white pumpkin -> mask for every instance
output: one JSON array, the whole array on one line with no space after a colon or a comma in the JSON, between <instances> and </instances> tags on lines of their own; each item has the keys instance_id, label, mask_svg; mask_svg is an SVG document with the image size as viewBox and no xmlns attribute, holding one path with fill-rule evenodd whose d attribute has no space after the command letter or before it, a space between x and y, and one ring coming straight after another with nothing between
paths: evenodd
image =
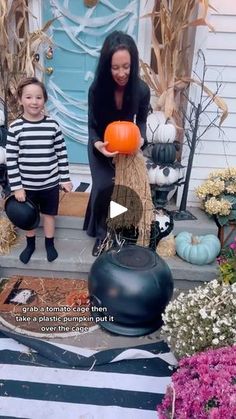
<instances>
[{"instance_id":1,"label":"white pumpkin","mask_svg":"<svg viewBox=\"0 0 236 419\"><path fill-rule=\"evenodd\" d=\"M5 148L0 146L0 164L6 164L6 152Z\"/></svg>"},{"instance_id":2,"label":"white pumpkin","mask_svg":"<svg viewBox=\"0 0 236 419\"><path fill-rule=\"evenodd\" d=\"M180 177L180 170L177 168L175 169L171 167L165 167L159 168L161 167L157 166L156 179L156 184L159 185L169 185L174 183L177 182Z\"/></svg>"},{"instance_id":3,"label":"white pumpkin","mask_svg":"<svg viewBox=\"0 0 236 419\"><path fill-rule=\"evenodd\" d=\"M150 184L156 184L160 186L165 185L170 185L176 182L180 179L181 175L180 170L179 168L166 167L162 167L158 166L155 168L151 168L148 170L149 180Z\"/></svg>"},{"instance_id":4,"label":"white pumpkin","mask_svg":"<svg viewBox=\"0 0 236 419\"><path fill-rule=\"evenodd\" d=\"M150 168L149 170L148 168L149 183L152 184L156 184L156 168Z\"/></svg>"},{"instance_id":5,"label":"white pumpkin","mask_svg":"<svg viewBox=\"0 0 236 419\"><path fill-rule=\"evenodd\" d=\"M154 142L167 143L173 143L176 138L176 127L172 124L160 124L157 129Z\"/></svg>"},{"instance_id":6,"label":"white pumpkin","mask_svg":"<svg viewBox=\"0 0 236 419\"><path fill-rule=\"evenodd\" d=\"M156 111L148 115L146 125L146 135L148 143L152 143L157 142L157 130L160 124L165 124L166 118L164 112L160 111Z\"/></svg>"}]
</instances>

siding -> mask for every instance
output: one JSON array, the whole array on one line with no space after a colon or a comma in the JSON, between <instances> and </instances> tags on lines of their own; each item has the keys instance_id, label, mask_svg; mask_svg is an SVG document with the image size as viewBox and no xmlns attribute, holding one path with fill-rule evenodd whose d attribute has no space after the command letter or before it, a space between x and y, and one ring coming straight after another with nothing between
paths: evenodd
<instances>
[{"instance_id":1,"label":"siding","mask_svg":"<svg viewBox=\"0 0 236 419\"><path fill-rule=\"evenodd\" d=\"M214 0L210 2L217 11L211 11L208 19L215 29L215 33L203 28L198 28L196 33L195 48L195 57L199 47L204 51L207 67L206 79L205 83L213 92L216 91L216 82L221 85L219 95L227 102L229 113L228 117L223 124L223 133L216 128L209 129L204 135L198 145L194 159L189 189L188 200L188 206L200 206L199 201L195 195L194 189L207 177L208 173L212 170L229 166L236 166L236 3L231 0ZM208 118L212 119L216 114L216 107L213 103L208 109L201 121L200 130L206 127ZM185 166L189 150L184 146L183 151L182 161ZM192 67L197 74L201 74L201 68L199 62ZM193 100L196 98L196 88L192 87L190 91L190 95ZM178 194L178 203L180 202L181 196L181 189Z\"/></svg>"}]
</instances>

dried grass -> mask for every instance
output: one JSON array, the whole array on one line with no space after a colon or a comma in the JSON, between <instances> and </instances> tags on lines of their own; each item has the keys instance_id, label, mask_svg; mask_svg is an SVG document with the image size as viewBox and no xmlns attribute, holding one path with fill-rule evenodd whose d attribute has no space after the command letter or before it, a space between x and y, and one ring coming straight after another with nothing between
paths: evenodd
<instances>
[{"instance_id":1,"label":"dried grass","mask_svg":"<svg viewBox=\"0 0 236 419\"><path fill-rule=\"evenodd\" d=\"M4 255L9 253L12 246L16 243L17 239L17 235L15 227L8 219L3 216L1 216L0 221L0 255Z\"/></svg>"},{"instance_id":2,"label":"dried grass","mask_svg":"<svg viewBox=\"0 0 236 419\"><path fill-rule=\"evenodd\" d=\"M176 115L178 110L177 100L176 100L178 92L188 87L190 83L198 83L195 79L190 78L190 74L187 74L187 65L189 49L184 47L184 40L189 27L208 26L211 31L215 30L206 20L209 7L215 10L210 4L208 0L160 0L160 10L157 12L159 1L156 1L152 13L143 17L150 17L152 22L152 40L153 50L157 61L158 75L147 63L141 62L141 68L143 72L143 78L158 97L157 110L163 110L167 118ZM220 123L221 124L228 114L227 106L223 100L214 94L205 86L204 90L212 99L222 112ZM161 37L161 44L156 35L156 27L160 27Z\"/></svg>"},{"instance_id":3,"label":"dried grass","mask_svg":"<svg viewBox=\"0 0 236 419\"><path fill-rule=\"evenodd\" d=\"M134 198L133 191L137 194L142 203L142 214L140 219L140 210L128 211L121 216L108 219L108 226L114 229L136 227L139 233L138 244L145 246L149 246L150 238L151 224L154 218L154 211L148 175L144 159L141 153L134 155L125 155L119 154L114 158L116 167L115 176L115 187L111 199L128 208L133 208L133 202ZM128 187L124 197L124 191L123 186Z\"/></svg>"}]
</instances>

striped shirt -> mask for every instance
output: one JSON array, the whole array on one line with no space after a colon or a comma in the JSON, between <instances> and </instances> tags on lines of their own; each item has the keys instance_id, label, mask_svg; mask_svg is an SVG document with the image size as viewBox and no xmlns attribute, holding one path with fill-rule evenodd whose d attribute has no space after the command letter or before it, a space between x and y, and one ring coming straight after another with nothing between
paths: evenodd
<instances>
[{"instance_id":1,"label":"striped shirt","mask_svg":"<svg viewBox=\"0 0 236 419\"><path fill-rule=\"evenodd\" d=\"M21 117L13 122L10 126L8 132L6 150L8 174L11 190L14 191L22 188L30 190L40 190L53 187L61 183L70 181L67 154L65 142L59 126L57 122L49 116L45 116L41 121L29 121Z\"/></svg>"}]
</instances>

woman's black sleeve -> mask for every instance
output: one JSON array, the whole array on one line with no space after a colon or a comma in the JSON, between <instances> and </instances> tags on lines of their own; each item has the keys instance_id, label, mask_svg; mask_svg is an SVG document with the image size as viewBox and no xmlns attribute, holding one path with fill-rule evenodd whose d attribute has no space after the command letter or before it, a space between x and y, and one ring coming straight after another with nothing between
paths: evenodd
<instances>
[{"instance_id":1,"label":"woman's black sleeve","mask_svg":"<svg viewBox=\"0 0 236 419\"><path fill-rule=\"evenodd\" d=\"M146 146L147 145L146 132L146 123L148 114L150 107L150 90L146 83L142 82L140 90L140 96L138 113L136 116L136 124L137 124L139 128L141 133L141 137L144 139L144 143L142 147L143 150Z\"/></svg>"},{"instance_id":2,"label":"woman's black sleeve","mask_svg":"<svg viewBox=\"0 0 236 419\"><path fill-rule=\"evenodd\" d=\"M94 110L95 108L94 91L92 86L90 86L88 96L88 130L89 142L95 143L97 141L102 140L99 138L98 131L98 125L95 117Z\"/></svg>"}]
</instances>

